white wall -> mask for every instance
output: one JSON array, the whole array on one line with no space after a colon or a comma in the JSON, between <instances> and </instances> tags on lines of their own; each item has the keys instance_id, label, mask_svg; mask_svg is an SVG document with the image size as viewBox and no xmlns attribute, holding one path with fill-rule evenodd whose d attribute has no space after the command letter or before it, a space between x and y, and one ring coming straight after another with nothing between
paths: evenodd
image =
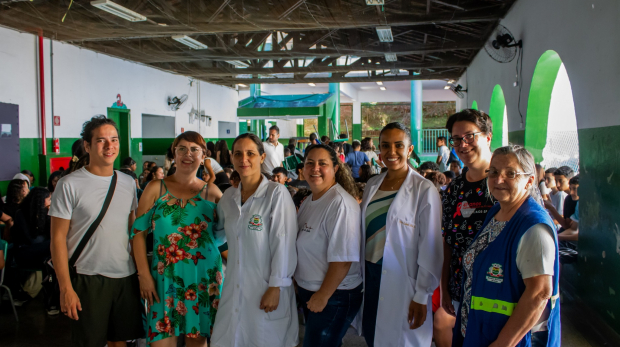
<instances>
[{"instance_id":1,"label":"white wall","mask_svg":"<svg viewBox=\"0 0 620 347\"><path fill-rule=\"evenodd\" d=\"M142 113L156 115L175 116L175 112L168 110L167 97L188 94L189 99L184 107L176 113L176 134L180 133L181 128L198 131L198 121L190 125L188 113L193 106L197 108L197 81L190 87L188 77L176 75L145 66L55 41L53 45L54 85L54 114L61 117L61 126L55 129L56 137L78 137L83 123L95 114L106 114L107 110L116 100L116 95L120 93L123 101L131 111L131 127L132 137L142 137ZM22 139L39 137L39 110L37 37L0 27L0 102L18 104L20 108L20 130ZM201 82L201 108L213 118L210 127L201 126L201 134L208 138L218 138L218 121L237 121L236 115L238 92L230 88ZM45 39L44 44L47 137L52 136L50 62L50 41Z\"/></svg>"},{"instance_id":2,"label":"white wall","mask_svg":"<svg viewBox=\"0 0 620 347\"><path fill-rule=\"evenodd\" d=\"M515 4L501 24L507 27L517 39L523 40L524 46L523 75L521 101L521 112L526 116L528 97L534 69L539 58L546 50L553 50L558 53L566 67L573 91L578 128L594 128L620 124L620 119L617 114L620 104L618 82L620 78L620 65L617 60L620 55L620 36L611 34L620 31L620 22L617 17L620 12L620 2L613 0L579 1L553 0L519 0ZM493 88L497 84L501 85L506 101L509 124L509 131L522 130L517 105L519 97L518 88L514 88L516 59L509 64L500 64L491 59L483 49L477 54L467 71L458 82L467 89L467 106L475 99L480 109L488 111Z\"/></svg>"}]
</instances>

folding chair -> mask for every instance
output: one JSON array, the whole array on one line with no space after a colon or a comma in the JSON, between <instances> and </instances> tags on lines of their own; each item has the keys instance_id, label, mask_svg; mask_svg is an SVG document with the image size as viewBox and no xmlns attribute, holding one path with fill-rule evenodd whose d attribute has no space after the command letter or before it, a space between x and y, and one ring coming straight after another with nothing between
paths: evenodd
<instances>
[{"instance_id":1,"label":"folding chair","mask_svg":"<svg viewBox=\"0 0 620 347\"><path fill-rule=\"evenodd\" d=\"M15 317L16 321L19 321L18 317L14 303L11 291L9 287L3 284L6 268L8 265L7 263L6 265L8 247L8 243L5 243L4 249L3 250L5 263L5 267L1 270L0 281L0 304L2 300L2 289L5 289L7 291L9 298Z\"/></svg>"}]
</instances>

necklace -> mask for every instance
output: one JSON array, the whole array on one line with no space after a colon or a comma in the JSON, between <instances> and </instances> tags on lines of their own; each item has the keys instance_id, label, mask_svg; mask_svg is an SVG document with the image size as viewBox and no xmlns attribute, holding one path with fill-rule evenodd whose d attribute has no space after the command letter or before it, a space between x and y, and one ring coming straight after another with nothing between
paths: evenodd
<instances>
[{"instance_id":1,"label":"necklace","mask_svg":"<svg viewBox=\"0 0 620 347\"><path fill-rule=\"evenodd\" d=\"M396 181L394 181L392 185L388 187L390 191L395 189L394 188L394 187L402 183L406 177L407 176L400 178L396 179Z\"/></svg>"}]
</instances>

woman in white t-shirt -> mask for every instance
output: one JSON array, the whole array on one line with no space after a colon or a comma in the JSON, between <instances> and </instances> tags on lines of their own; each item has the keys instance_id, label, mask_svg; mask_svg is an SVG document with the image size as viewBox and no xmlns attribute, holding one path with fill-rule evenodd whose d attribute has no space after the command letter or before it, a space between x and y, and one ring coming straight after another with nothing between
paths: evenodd
<instances>
[{"instance_id":1,"label":"woman in white t-shirt","mask_svg":"<svg viewBox=\"0 0 620 347\"><path fill-rule=\"evenodd\" d=\"M363 282L360 264L361 258L361 244L360 209L355 197L357 189L350 171L346 165L339 161L337 153L331 147L324 145L313 145L306 150L303 173L313 193L302 204L298 213L298 231L297 242L298 262L294 277L298 285L298 294L303 306L306 322L306 327L303 346L339 347L342 343L342 339L359 310L363 299Z\"/></svg>"}]
</instances>

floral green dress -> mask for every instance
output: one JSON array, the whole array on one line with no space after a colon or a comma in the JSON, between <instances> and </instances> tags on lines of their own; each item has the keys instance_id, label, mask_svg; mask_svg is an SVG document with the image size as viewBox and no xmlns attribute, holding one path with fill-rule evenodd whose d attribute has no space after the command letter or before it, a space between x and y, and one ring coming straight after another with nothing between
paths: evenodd
<instances>
[{"instance_id":1,"label":"floral green dress","mask_svg":"<svg viewBox=\"0 0 620 347\"><path fill-rule=\"evenodd\" d=\"M217 221L216 204L201 197L200 193L186 202L176 198L167 190L145 214L137 218L133 226L132 237L141 232L145 231L154 233L153 237L154 247L151 271L161 303L154 302L147 316L148 328L147 343L186 333L186 337L210 336L219 302L223 279L222 272L222 260L218 249L213 242L212 225ZM206 191L206 186L201 193Z\"/></svg>"}]
</instances>

